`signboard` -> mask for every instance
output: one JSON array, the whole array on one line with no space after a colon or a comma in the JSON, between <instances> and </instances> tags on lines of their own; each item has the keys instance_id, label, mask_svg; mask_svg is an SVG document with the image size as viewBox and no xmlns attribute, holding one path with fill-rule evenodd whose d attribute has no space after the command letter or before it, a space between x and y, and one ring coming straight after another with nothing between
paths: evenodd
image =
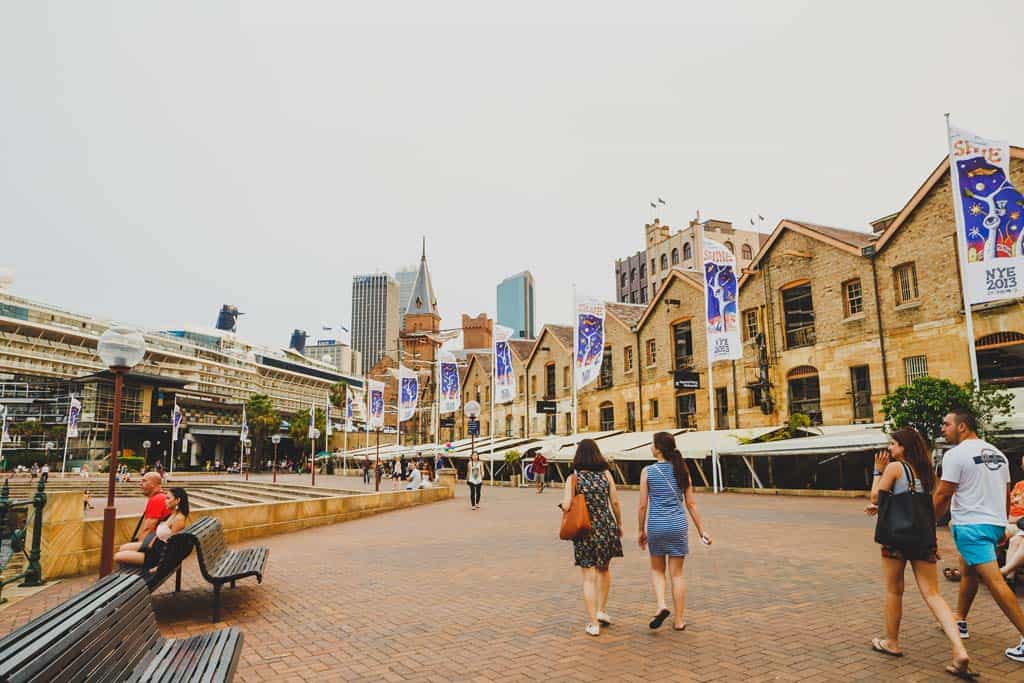
<instances>
[{"instance_id":1,"label":"signboard","mask_svg":"<svg viewBox=\"0 0 1024 683\"><path fill-rule=\"evenodd\" d=\"M700 377L699 373L690 371L675 371L673 374L673 380L674 388L679 389L700 389Z\"/></svg>"},{"instance_id":2,"label":"signboard","mask_svg":"<svg viewBox=\"0 0 1024 683\"><path fill-rule=\"evenodd\" d=\"M445 428L455 428L455 419L453 415L448 417L440 417L440 427Z\"/></svg>"},{"instance_id":3,"label":"signboard","mask_svg":"<svg viewBox=\"0 0 1024 683\"><path fill-rule=\"evenodd\" d=\"M480 436L480 425L479 420L471 417L468 421L468 433L472 436Z\"/></svg>"},{"instance_id":4,"label":"signboard","mask_svg":"<svg viewBox=\"0 0 1024 683\"><path fill-rule=\"evenodd\" d=\"M557 402L553 400L540 400L536 402L536 412L539 414L557 414Z\"/></svg>"}]
</instances>

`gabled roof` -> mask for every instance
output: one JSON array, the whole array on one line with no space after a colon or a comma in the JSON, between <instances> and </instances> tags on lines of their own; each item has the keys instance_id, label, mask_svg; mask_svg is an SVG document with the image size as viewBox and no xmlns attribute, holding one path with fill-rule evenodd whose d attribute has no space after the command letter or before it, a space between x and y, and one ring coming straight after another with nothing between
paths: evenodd
<instances>
[{"instance_id":1,"label":"gabled roof","mask_svg":"<svg viewBox=\"0 0 1024 683\"><path fill-rule=\"evenodd\" d=\"M679 280L701 292L701 296L703 296L704 283L702 273L694 270L685 270L677 267L673 267L670 272L668 277L664 279L658 290L651 299L647 307L635 325L636 329L642 327L663 296L672 282Z\"/></svg>"},{"instance_id":2,"label":"gabled roof","mask_svg":"<svg viewBox=\"0 0 1024 683\"><path fill-rule=\"evenodd\" d=\"M571 326L565 325L561 325L545 324L534 343L533 348L525 361L528 366L533 357L541 347L541 342L546 334L554 338L565 351L571 355L573 343L573 330Z\"/></svg>"},{"instance_id":3,"label":"gabled roof","mask_svg":"<svg viewBox=\"0 0 1024 683\"><path fill-rule=\"evenodd\" d=\"M907 220L923 199L949 172L949 158L947 154L899 212L889 225L880 235L875 243L878 251L884 248L893 236ZM1024 148L1011 146L1010 151L1011 159L1024 159Z\"/></svg>"},{"instance_id":4,"label":"gabled roof","mask_svg":"<svg viewBox=\"0 0 1024 683\"><path fill-rule=\"evenodd\" d=\"M470 355L469 363L467 363L466 376L468 377L470 371L474 363L478 364L489 375L491 371L491 358L490 354L484 354L474 353Z\"/></svg>"},{"instance_id":5,"label":"gabled roof","mask_svg":"<svg viewBox=\"0 0 1024 683\"><path fill-rule=\"evenodd\" d=\"M613 302L606 302L605 306L606 312L614 317L630 329L640 320L647 308L645 305Z\"/></svg>"},{"instance_id":6,"label":"gabled roof","mask_svg":"<svg viewBox=\"0 0 1024 683\"><path fill-rule=\"evenodd\" d=\"M436 298L434 292L425 254L425 239L424 237L422 256L405 315L428 314L438 315Z\"/></svg>"},{"instance_id":7,"label":"gabled roof","mask_svg":"<svg viewBox=\"0 0 1024 683\"><path fill-rule=\"evenodd\" d=\"M509 345L512 351L519 360L524 362L531 354L537 340L513 339L509 341Z\"/></svg>"}]
</instances>

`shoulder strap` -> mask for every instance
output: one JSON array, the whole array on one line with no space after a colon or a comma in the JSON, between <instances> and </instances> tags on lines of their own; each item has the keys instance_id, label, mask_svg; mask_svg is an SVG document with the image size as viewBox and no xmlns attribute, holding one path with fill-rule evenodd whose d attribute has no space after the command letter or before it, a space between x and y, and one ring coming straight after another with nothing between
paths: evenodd
<instances>
[{"instance_id":1,"label":"shoulder strap","mask_svg":"<svg viewBox=\"0 0 1024 683\"><path fill-rule=\"evenodd\" d=\"M674 491L679 487L673 484L673 480L670 480L657 466L656 464L652 466L669 486L670 490ZM676 499L678 504L680 498L683 494L681 493Z\"/></svg>"},{"instance_id":2,"label":"shoulder strap","mask_svg":"<svg viewBox=\"0 0 1024 683\"><path fill-rule=\"evenodd\" d=\"M907 483L908 491L912 493L917 493L917 481L911 467L905 462L901 461L900 463L904 470L905 475L907 479Z\"/></svg>"}]
</instances>

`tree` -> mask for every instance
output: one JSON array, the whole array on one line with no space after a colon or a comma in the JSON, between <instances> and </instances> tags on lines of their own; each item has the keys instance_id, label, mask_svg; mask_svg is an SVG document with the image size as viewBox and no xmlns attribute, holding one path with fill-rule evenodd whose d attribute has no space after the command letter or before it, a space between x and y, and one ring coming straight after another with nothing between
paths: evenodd
<instances>
[{"instance_id":1,"label":"tree","mask_svg":"<svg viewBox=\"0 0 1024 683\"><path fill-rule=\"evenodd\" d=\"M299 449L300 455L308 451L310 447L310 441L308 436L309 422L309 414L308 410L303 410L294 414L290 420L289 435L297 449ZM315 426L323 435L325 428L325 414L324 410L318 407L315 413Z\"/></svg>"},{"instance_id":2,"label":"tree","mask_svg":"<svg viewBox=\"0 0 1024 683\"><path fill-rule=\"evenodd\" d=\"M919 432L931 446L940 437L943 418L955 407L967 407L977 416L980 437L988 438L1004 424L1003 418L1012 412L1012 394L1007 391L988 387L977 390L970 381L962 386L945 379L921 377L909 384L901 386L882 399L882 408L888 431L910 426Z\"/></svg>"},{"instance_id":3,"label":"tree","mask_svg":"<svg viewBox=\"0 0 1024 683\"><path fill-rule=\"evenodd\" d=\"M344 411L345 405L346 392L348 385L346 381L339 381L331 385L329 392L329 397L332 405L340 408Z\"/></svg>"},{"instance_id":4,"label":"tree","mask_svg":"<svg viewBox=\"0 0 1024 683\"><path fill-rule=\"evenodd\" d=\"M282 420L280 415L276 410L269 396L261 394L253 394L246 403L246 416L255 450L254 463L258 466L254 469L259 470L258 465L263 462L263 451L265 443L271 436L280 430Z\"/></svg>"}]
</instances>

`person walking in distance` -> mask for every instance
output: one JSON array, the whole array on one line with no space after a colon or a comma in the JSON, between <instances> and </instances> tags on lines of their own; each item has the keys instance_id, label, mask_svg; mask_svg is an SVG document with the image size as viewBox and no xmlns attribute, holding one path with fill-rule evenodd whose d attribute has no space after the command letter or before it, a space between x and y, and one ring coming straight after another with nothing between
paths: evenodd
<instances>
[{"instance_id":1,"label":"person walking in distance","mask_svg":"<svg viewBox=\"0 0 1024 683\"><path fill-rule=\"evenodd\" d=\"M649 624L650 629L658 629L671 614L666 601L666 569L670 584L675 611L674 628L678 632L686 629L685 612L686 587L683 573L685 559L688 554L688 517L692 519L703 543L710 545L711 540L704 528L697 510L695 497L688 469L675 443L674 437L665 431L654 434L651 450L656 462L642 469L640 487L640 502L638 514L640 548L649 550L652 582L659 610ZM685 499L685 511L682 503Z\"/></svg>"},{"instance_id":2,"label":"person walking in distance","mask_svg":"<svg viewBox=\"0 0 1024 683\"><path fill-rule=\"evenodd\" d=\"M575 564L581 568L585 606L589 620L585 629L590 636L599 636L601 626L610 626L612 622L606 611L611 582L610 559L622 556L622 518L616 487L609 471L608 463L601 454L597 443L591 439L583 439L578 445L573 462L573 473L564 488L563 497L559 506L563 511L568 510L576 493L584 494L591 522L590 534L573 540Z\"/></svg>"},{"instance_id":3,"label":"person walking in distance","mask_svg":"<svg viewBox=\"0 0 1024 683\"><path fill-rule=\"evenodd\" d=\"M471 509L479 509L480 498L483 480L483 476L484 468L478 453L474 451L471 455L468 463L467 472L467 483L470 489Z\"/></svg>"},{"instance_id":4,"label":"person walking in distance","mask_svg":"<svg viewBox=\"0 0 1024 683\"><path fill-rule=\"evenodd\" d=\"M545 487L546 479L546 470L548 461L545 455L545 449L541 448L536 453L533 460L532 465L534 475L537 482L537 493L542 493Z\"/></svg>"},{"instance_id":5,"label":"person walking in distance","mask_svg":"<svg viewBox=\"0 0 1024 683\"><path fill-rule=\"evenodd\" d=\"M1018 631L1020 637L1017 645L1003 652L1010 659L1024 664L1024 613L999 570L996 558L996 544L1002 540L1005 531L1010 483L1009 461L1001 451L978 437L976 417L970 410L957 408L946 415L941 430L947 442L955 447L944 455L942 479L933 497L935 517L939 519L949 506L951 510L951 533L960 556L960 582L956 614L960 638L969 638L967 618L980 583L985 585L1000 608Z\"/></svg>"},{"instance_id":6,"label":"person walking in distance","mask_svg":"<svg viewBox=\"0 0 1024 683\"><path fill-rule=\"evenodd\" d=\"M957 676L971 677L968 654L960 637L953 613L938 591L938 585L936 565L938 558L934 519L928 522L930 533L912 546L898 547L883 545L881 549L883 575L885 580L885 611L886 639L876 638L872 640L872 650L898 658L903 655L899 640L906 564L910 563L921 595L948 639L952 648L952 664L947 667L947 672ZM867 514L876 516L881 491L887 491L895 495L911 492L933 494L935 486L935 477L926 443L920 434L913 428L903 428L891 433L889 448L876 454L872 486Z\"/></svg>"}]
</instances>

